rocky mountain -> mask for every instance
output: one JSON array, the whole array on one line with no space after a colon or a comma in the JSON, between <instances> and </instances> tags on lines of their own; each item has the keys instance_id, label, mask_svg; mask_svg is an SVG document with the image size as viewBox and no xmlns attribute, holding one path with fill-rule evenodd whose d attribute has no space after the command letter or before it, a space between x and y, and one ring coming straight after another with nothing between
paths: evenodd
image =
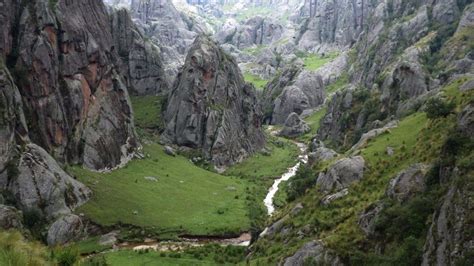
<instances>
[{"instance_id":1,"label":"rocky mountain","mask_svg":"<svg viewBox=\"0 0 474 266\"><path fill-rule=\"evenodd\" d=\"M241 161L249 155L261 149L265 142L261 125L262 117L260 108L252 86L244 82L242 75L234 59L225 53L216 43L206 36L199 36L195 41L190 50L183 68L179 75L177 83L170 93L165 114L166 128L163 138L175 144L201 150L205 158L210 160L218 169Z\"/></svg>"},{"instance_id":2,"label":"rocky mountain","mask_svg":"<svg viewBox=\"0 0 474 266\"><path fill-rule=\"evenodd\" d=\"M120 18L111 19L102 1L37 1L3 1L0 17L3 24L0 42L1 132L0 191L7 204L13 205L24 213L27 222L44 226L55 222L47 234L49 244L63 243L77 236L82 230L68 230L71 226L82 225L78 216L69 216L75 208L85 203L91 195L91 191L62 169L64 164L78 164L96 171L108 170L125 165L138 151L140 147L135 131L127 84L134 88L140 87L144 79L133 69L121 72L122 63L118 54L130 44L112 30ZM139 54L139 37L135 32L129 32L135 42L133 48ZM124 24L128 23L126 14L117 14L124 16ZM146 73L156 72L161 73L156 68ZM129 61L130 65L140 65ZM64 214L71 218L63 219Z\"/></svg>"}]
</instances>

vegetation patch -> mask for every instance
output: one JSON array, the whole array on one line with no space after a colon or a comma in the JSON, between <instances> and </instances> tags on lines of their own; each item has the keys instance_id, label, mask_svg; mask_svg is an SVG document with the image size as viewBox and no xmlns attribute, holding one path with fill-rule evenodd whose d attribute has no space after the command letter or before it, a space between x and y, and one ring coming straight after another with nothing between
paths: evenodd
<instances>
[{"instance_id":1,"label":"vegetation patch","mask_svg":"<svg viewBox=\"0 0 474 266\"><path fill-rule=\"evenodd\" d=\"M267 83L268 83L268 81L259 77L258 75L254 75L249 73L244 73L244 77L245 81L254 85L256 89L262 91Z\"/></svg>"},{"instance_id":2,"label":"vegetation patch","mask_svg":"<svg viewBox=\"0 0 474 266\"><path fill-rule=\"evenodd\" d=\"M299 54L299 58L300 56L302 58L304 62L304 66L306 70L314 71L317 70L326 64L330 62L335 59L338 55L338 53L332 53L328 54L324 54L322 55L316 54Z\"/></svg>"},{"instance_id":3,"label":"vegetation patch","mask_svg":"<svg viewBox=\"0 0 474 266\"><path fill-rule=\"evenodd\" d=\"M190 234L195 235L218 235L235 234L248 230L250 225L245 188L249 185L246 181L238 178L222 176L205 170L196 166L181 156L173 157L166 155L161 145L153 144L144 147L145 159L132 161L124 168L108 173L96 173L77 167L70 168L71 173L93 190L93 195L90 201L78 209L77 213L83 213L95 223L106 226L130 225L145 228L153 234L164 235Z\"/></svg>"},{"instance_id":4,"label":"vegetation patch","mask_svg":"<svg viewBox=\"0 0 474 266\"><path fill-rule=\"evenodd\" d=\"M132 96L131 99L134 112L135 123L137 127L144 129L163 129L164 125L163 124L161 115L162 109L162 104L165 97L159 96Z\"/></svg>"}]
</instances>

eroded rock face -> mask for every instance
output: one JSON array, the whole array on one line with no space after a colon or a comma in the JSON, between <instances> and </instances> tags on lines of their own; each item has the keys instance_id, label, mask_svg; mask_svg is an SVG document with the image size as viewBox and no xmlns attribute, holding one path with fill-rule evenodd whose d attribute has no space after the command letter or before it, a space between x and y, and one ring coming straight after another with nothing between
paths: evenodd
<instances>
[{"instance_id":1,"label":"eroded rock face","mask_svg":"<svg viewBox=\"0 0 474 266\"><path fill-rule=\"evenodd\" d=\"M333 1L323 0L321 1L316 1L315 14L305 22L299 32L298 43L299 48L305 50L313 52L321 52L342 49L351 45L358 40L359 36L364 31L364 26L370 16L370 13L374 7L371 1L366 0L356 1L345 0L339 1Z\"/></svg>"},{"instance_id":2,"label":"eroded rock face","mask_svg":"<svg viewBox=\"0 0 474 266\"><path fill-rule=\"evenodd\" d=\"M293 65L283 70L282 74L276 79L269 84L268 84L263 93L263 105L266 113L271 119L271 124L284 124L289 115L294 112L299 115L303 113L303 111L317 107L324 103L325 96L324 85L322 77L317 73L305 70L301 71L301 66Z\"/></svg>"},{"instance_id":3,"label":"eroded rock face","mask_svg":"<svg viewBox=\"0 0 474 266\"><path fill-rule=\"evenodd\" d=\"M389 197L398 201L403 202L411 198L417 194L425 191L426 187L426 175L429 170L429 165L421 164L414 164L407 169L399 173L396 177L391 180L388 188L386 193Z\"/></svg>"},{"instance_id":4,"label":"eroded rock face","mask_svg":"<svg viewBox=\"0 0 474 266\"><path fill-rule=\"evenodd\" d=\"M474 225L472 221L467 217L472 211L472 198L467 194L472 193L453 184L445 196L440 209L434 214L431 226L428 233L424 248L422 266L435 265L455 265L458 259L466 256L466 253L473 250L474 246L468 232Z\"/></svg>"},{"instance_id":5,"label":"eroded rock face","mask_svg":"<svg viewBox=\"0 0 474 266\"><path fill-rule=\"evenodd\" d=\"M381 202L376 202L368 207L359 217L358 223L363 232L367 235L365 236L371 236L375 234L376 221L384 207L383 203Z\"/></svg>"},{"instance_id":6,"label":"eroded rock face","mask_svg":"<svg viewBox=\"0 0 474 266\"><path fill-rule=\"evenodd\" d=\"M329 192L333 190L339 190L343 189L347 187L354 182L358 181L363 177L365 162L364 158L360 156L354 157L341 159L334 163L325 173L321 172L317 180L317 184L322 191Z\"/></svg>"},{"instance_id":7,"label":"eroded rock face","mask_svg":"<svg viewBox=\"0 0 474 266\"><path fill-rule=\"evenodd\" d=\"M152 95L163 94L167 92L170 86L168 77L165 73L164 63L162 61L160 48L153 43L147 40L142 33L138 30L126 9L122 8L117 10L112 10L111 19L112 33L115 46L118 54L122 59L123 63L121 69L121 73L127 74L126 84L131 93L139 95Z\"/></svg>"},{"instance_id":8,"label":"eroded rock face","mask_svg":"<svg viewBox=\"0 0 474 266\"><path fill-rule=\"evenodd\" d=\"M240 25L234 20L227 21L224 25L221 31L217 33L216 38L220 43L229 43L234 45L240 49L248 48L254 45L268 45L282 38L284 29L283 26L269 18L257 16L246 21L244 25Z\"/></svg>"},{"instance_id":9,"label":"eroded rock face","mask_svg":"<svg viewBox=\"0 0 474 266\"><path fill-rule=\"evenodd\" d=\"M23 228L23 223L22 225L23 217L22 212L13 207L10 206L0 205L0 228L4 229L5 230L14 228L19 229Z\"/></svg>"},{"instance_id":10,"label":"eroded rock face","mask_svg":"<svg viewBox=\"0 0 474 266\"><path fill-rule=\"evenodd\" d=\"M286 259L283 266L307 265L309 263L312 265L329 265L333 266L344 265L339 257L331 250L327 249L321 241L312 241L305 244L292 256Z\"/></svg>"},{"instance_id":11,"label":"eroded rock face","mask_svg":"<svg viewBox=\"0 0 474 266\"><path fill-rule=\"evenodd\" d=\"M458 127L465 135L471 137L469 138L474 138L474 104L468 104L462 111L458 117Z\"/></svg>"},{"instance_id":12,"label":"eroded rock face","mask_svg":"<svg viewBox=\"0 0 474 266\"><path fill-rule=\"evenodd\" d=\"M250 154L261 149L265 142L261 124L262 115L252 87L246 84L234 59L225 54L212 40L205 36L200 36L194 43L187 57L185 66L180 74L176 87L171 91L164 117L167 125L163 137L167 141L183 146L200 149L207 159L211 160L219 168L239 161Z\"/></svg>"},{"instance_id":13,"label":"eroded rock face","mask_svg":"<svg viewBox=\"0 0 474 266\"><path fill-rule=\"evenodd\" d=\"M78 239L84 232L84 226L80 217L74 214L70 214L62 217L55 221L51 226L48 231L47 236L47 241L48 245L53 246L58 245L62 245L74 240Z\"/></svg>"},{"instance_id":14,"label":"eroded rock face","mask_svg":"<svg viewBox=\"0 0 474 266\"><path fill-rule=\"evenodd\" d=\"M299 115L295 113L291 113L286 120L285 123L284 127L279 133L280 136L290 137L290 138L299 136L303 135L311 130L311 129L307 123L299 117Z\"/></svg>"},{"instance_id":15,"label":"eroded rock face","mask_svg":"<svg viewBox=\"0 0 474 266\"><path fill-rule=\"evenodd\" d=\"M17 173L13 176L0 180L0 184L2 188L8 191L13 195L18 206L24 211L35 211L43 214L47 220L51 220L63 214L68 214L75 208L86 202L91 195L91 191L86 187L68 175L50 155L42 148L34 144L27 144L18 161L18 165L15 165Z\"/></svg>"},{"instance_id":16,"label":"eroded rock face","mask_svg":"<svg viewBox=\"0 0 474 266\"><path fill-rule=\"evenodd\" d=\"M178 73L180 68L184 62L185 57L194 40L198 34L204 32L202 26L185 15L178 11L171 0L150 0L146 1L140 0L132 0L130 6L133 20L137 25L143 31L145 35L152 39L152 42L159 45L162 53L162 59L165 66L166 74L173 79L169 80L172 84Z\"/></svg>"},{"instance_id":17,"label":"eroded rock face","mask_svg":"<svg viewBox=\"0 0 474 266\"><path fill-rule=\"evenodd\" d=\"M54 5L45 0L29 1L22 10L17 43L18 56L14 67L19 79L18 86L23 99L26 114L29 119L29 132L33 142L37 143L59 160L72 163L82 163L92 169L112 168L126 161L139 146L134 131L132 112L126 87L114 64L117 59L114 48L109 17L102 1L70 1L60 0Z\"/></svg>"}]
</instances>

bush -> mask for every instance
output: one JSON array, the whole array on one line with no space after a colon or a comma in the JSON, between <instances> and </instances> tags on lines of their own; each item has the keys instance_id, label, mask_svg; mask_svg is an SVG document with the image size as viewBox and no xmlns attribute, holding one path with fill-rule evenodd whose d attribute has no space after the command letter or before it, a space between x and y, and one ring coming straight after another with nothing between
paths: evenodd
<instances>
[{"instance_id":1,"label":"bush","mask_svg":"<svg viewBox=\"0 0 474 266\"><path fill-rule=\"evenodd\" d=\"M72 266L78 261L79 261L80 257L79 253L77 249L69 248L60 248L53 251L53 256L56 261L58 266Z\"/></svg>"},{"instance_id":2,"label":"bush","mask_svg":"<svg viewBox=\"0 0 474 266\"><path fill-rule=\"evenodd\" d=\"M289 201L293 201L297 198L301 196L305 193L307 189L312 187L316 184L317 178L315 174L311 168L303 164L298 170L295 176L291 179L291 183L287 187L287 193Z\"/></svg>"},{"instance_id":3,"label":"bush","mask_svg":"<svg viewBox=\"0 0 474 266\"><path fill-rule=\"evenodd\" d=\"M448 102L438 97L434 97L430 99L429 99L426 104L425 111L429 119L434 119L442 117L445 117L452 113L452 112L455 107L455 103L451 102Z\"/></svg>"}]
</instances>

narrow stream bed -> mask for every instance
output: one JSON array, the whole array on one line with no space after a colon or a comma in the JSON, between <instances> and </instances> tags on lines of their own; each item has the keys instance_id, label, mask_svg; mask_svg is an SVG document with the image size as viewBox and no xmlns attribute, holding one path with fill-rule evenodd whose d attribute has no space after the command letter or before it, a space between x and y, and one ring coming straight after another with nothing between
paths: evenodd
<instances>
[{"instance_id":1,"label":"narrow stream bed","mask_svg":"<svg viewBox=\"0 0 474 266\"><path fill-rule=\"evenodd\" d=\"M299 148L301 153L298 158L298 163L294 166L288 169L288 171L284 174L279 179L275 180L266 197L264 200L264 203L267 209L268 215L271 215L270 216L274 213L275 209L273 202L273 200L275 196L279 189L279 185L283 182L287 181L291 178L295 176L297 171L301 164L302 163L307 163L308 159L308 156L306 152L307 150L307 146L303 143L295 142L295 143L298 147Z\"/></svg>"}]
</instances>

